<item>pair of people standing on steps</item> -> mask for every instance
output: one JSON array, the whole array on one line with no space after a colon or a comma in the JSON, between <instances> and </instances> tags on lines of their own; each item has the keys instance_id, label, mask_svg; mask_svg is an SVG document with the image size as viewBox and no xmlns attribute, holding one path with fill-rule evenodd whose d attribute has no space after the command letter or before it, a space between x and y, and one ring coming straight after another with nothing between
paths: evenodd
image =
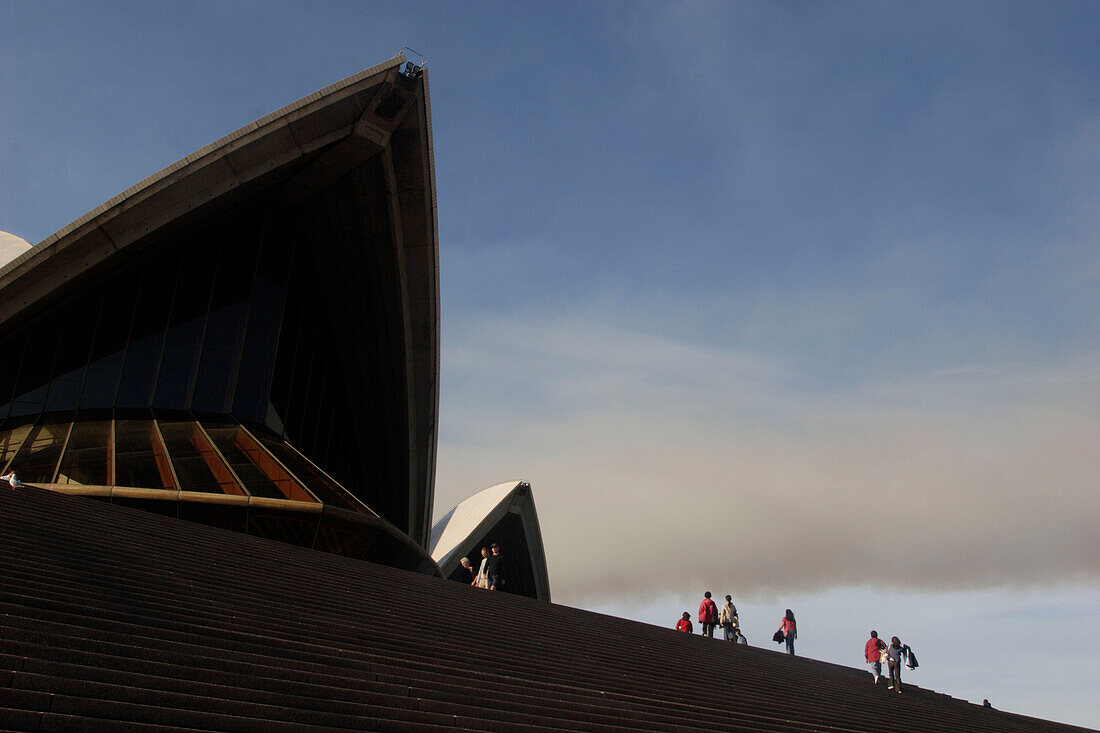
<instances>
[{"instance_id":1,"label":"pair of people standing on steps","mask_svg":"<svg viewBox=\"0 0 1100 733\"><path fill-rule=\"evenodd\" d=\"M488 547L483 547L481 551L483 559L471 585L492 590L501 590L505 582L504 575L504 559L501 554L499 545L495 543Z\"/></svg>"},{"instance_id":2,"label":"pair of people standing on steps","mask_svg":"<svg viewBox=\"0 0 1100 733\"><path fill-rule=\"evenodd\" d=\"M915 657L908 645L903 645L897 636L893 636L889 645L885 644L878 636L877 631L871 630L870 638L865 645L865 656L867 663L871 666L875 684L877 684L882 670L882 662L887 662L889 670L890 679L888 689L895 690L902 693L901 670L902 665L908 663L911 669L917 666Z\"/></svg>"},{"instance_id":3,"label":"pair of people standing on steps","mask_svg":"<svg viewBox=\"0 0 1100 733\"><path fill-rule=\"evenodd\" d=\"M720 612L712 598L710 591L706 591L698 611L698 620L702 627L701 634L713 639L715 626L722 625L726 642L747 644L747 640L739 632L739 622L736 609L729 594L725 596L726 602ZM685 630L683 621L688 620L688 615L685 611L684 617L677 625L677 629L682 631L690 629L690 621L687 622Z\"/></svg>"}]
</instances>

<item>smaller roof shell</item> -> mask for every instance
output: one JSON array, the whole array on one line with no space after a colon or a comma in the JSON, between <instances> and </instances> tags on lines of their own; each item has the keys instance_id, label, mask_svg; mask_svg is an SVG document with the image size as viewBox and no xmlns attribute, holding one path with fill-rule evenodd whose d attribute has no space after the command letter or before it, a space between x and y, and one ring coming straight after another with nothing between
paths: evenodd
<instances>
[{"instance_id":1,"label":"smaller roof shell","mask_svg":"<svg viewBox=\"0 0 1100 733\"><path fill-rule=\"evenodd\" d=\"M458 567L461 558L472 554L476 549L477 543L511 514L519 515L527 542L526 551L530 559L536 587L536 597L542 600L550 601L550 589L545 554L530 484L522 481L510 481L483 489L461 502L444 515L432 528L429 553L447 577Z\"/></svg>"}]
</instances>

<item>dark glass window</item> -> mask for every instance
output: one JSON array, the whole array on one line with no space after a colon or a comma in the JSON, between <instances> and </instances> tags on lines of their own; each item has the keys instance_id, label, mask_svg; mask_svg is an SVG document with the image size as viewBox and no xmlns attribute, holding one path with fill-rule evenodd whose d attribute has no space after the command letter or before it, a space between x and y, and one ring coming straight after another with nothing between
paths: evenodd
<instances>
[{"instance_id":1,"label":"dark glass window","mask_svg":"<svg viewBox=\"0 0 1100 733\"><path fill-rule=\"evenodd\" d=\"M104 293L96 336L84 389L80 405L82 409L106 408L114 405L126 345L126 341L133 315L135 300L133 288L127 286L126 282L116 278L109 286Z\"/></svg>"},{"instance_id":2,"label":"dark glass window","mask_svg":"<svg viewBox=\"0 0 1100 733\"><path fill-rule=\"evenodd\" d=\"M76 409L78 404L90 354L99 308L98 300L85 297L63 312L61 334L54 369L54 377L50 386L46 407L47 412Z\"/></svg>"},{"instance_id":3,"label":"dark glass window","mask_svg":"<svg viewBox=\"0 0 1100 733\"><path fill-rule=\"evenodd\" d=\"M265 236L253 288L241 363L237 382L233 411L242 420L260 422L264 420L283 311L291 260L290 238L286 236L278 224L274 224Z\"/></svg>"},{"instance_id":4,"label":"dark glass window","mask_svg":"<svg viewBox=\"0 0 1100 733\"><path fill-rule=\"evenodd\" d=\"M154 406L162 408L183 409L187 407L213 282L213 252L209 246L189 251L183 261L176 285L169 328L166 335L154 401Z\"/></svg>"},{"instance_id":5,"label":"dark glass window","mask_svg":"<svg viewBox=\"0 0 1100 733\"><path fill-rule=\"evenodd\" d=\"M316 354L326 341L318 331L324 326L318 317L319 311L318 301L328 298L323 288L317 287L313 272L315 264L304 246L296 246L293 259L293 276L289 281L284 317L284 326L281 333L272 394L273 407L285 424L284 436L299 446L302 436L302 421Z\"/></svg>"},{"instance_id":6,"label":"dark glass window","mask_svg":"<svg viewBox=\"0 0 1100 733\"><path fill-rule=\"evenodd\" d=\"M164 489L175 489L168 461L153 422L144 420L120 420L115 422L115 484L122 486Z\"/></svg>"},{"instance_id":7,"label":"dark glass window","mask_svg":"<svg viewBox=\"0 0 1100 733\"><path fill-rule=\"evenodd\" d=\"M301 501L316 502L315 498L292 479L290 475L240 427L235 426L207 427L207 432L234 472L242 481L252 495L274 498Z\"/></svg>"},{"instance_id":8,"label":"dark glass window","mask_svg":"<svg viewBox=\"0 0 1100 733\"><path fill-rule=\"evenodd\" d=\"M174 285L179 268L179 254L153 259L143 271L142 280L136 306L118 393L117 404L122 407L148 407L152 404L153 392L162 349Z\"/></svg>"},{"instance_id":9,"label":"dark glass window","mask_svg":"<svg viewBox=\"0 0 1100 733\"><path fill-rule=\"evenodd\" d=\"M4 355L0 362L0 408L0 420L7 418L16 386L16 382L23 357L26 335L21 335L11 341L11 346L6 348Z\"/></svg>"},{"instance_id":10,"label":"dark glass window","mask_svg":"<svg viewBox=\"0 0 1100 733\"><path fill-rule=\"evenodd\" d=\"M293 395L297 369L301 368L302 354L301 344L302 333L307 327L304 302L298 288L289 287L277 347L277 355L274 360L270 398L271 407L278 419L278 424L267 424L271 429L282 434L290 411L290 405ZM268 417L265 409L265 423Z\"/></svg>"},{"instance_id":11,"label":"dark glass window","mask_svg":"<svg viewBox=\"0 0 1100 733\"><path fill-rule=\"evenodd\" d=\"M12 417L32 415L41 412L46 398L48 381L52 368L59 335L59 325L56 317L39 321L31 327L26 344L15 394L10 413Z\"/></svg>"},{"instance_id":12,"label":"dark glass window","mask_svg":"<svg viewBox=\"0 0 1100 733\"><path fill-rule=\"evenodd\" d=\"M332 431L336 409L337 400L334 395L326 394L327 402L322 402L316 431L317 439L314 449L315 459L319 465L329 465L331 440Z\"/></svg>"},{"instance_id":13,"label":"dark glass window","mask_svg":"<svg viewBox=\"0 0 1100 733\"><path fill-rule=\"evenodd\" d=\"M227 241L221 251L217 277L207 318L201 354L192 401L192 409L201 412L228 412L231 395L230 386L236 374L257 253L257 236L249 231L232 231L238 241Z\"/></svg>"},{"instance_id":14,"label":"dark glass window","mask_svg":"<svg viewBox=\"0 0 1100 733\"><path fill-rule=\"evenodd\" d=\"M72 423L56 423L36 426L33 431L24 442L8 470L16 471L21 481L33 483L51 483L70 428Z\"/></svg>"},{"instance_id":15,"label":"dark glass window","mask_svg":"<svg viewBox=\"0 0 1100 733\"><path fill-rule=\"evenodd\" d=\"M97 422L78 422L74 424L59 468L56 484L108 485L111 483L110 450L110 438L111 424L108 420Z\"/></svg>"},{"instance_id":16,"label":"dark glass window","mask_svg":"<svg viewBox=\"0 0 1100 733\"><path fill-rule=\"evenodd\" d=\"M326 386L329 381L329 375L335 368L332 362L326 360L322 354L315 354L311 374L309 389L305 395L305 408L299 438L297 445L305 454L313 456L317 454L318 448L318 427L321 413L326 406L325 399Z\"/></svg>"},{"instance_id":17,"label":"dark glass window","mask_svg":"<svg viewBox=\"0 0 1100 733\"><path fill-rule=\"evenodd\" d=\"M159 424L164 441L181 490L239 495L244 493L202 432L196 423L182 422L171 423L163 422Z\"/></svg>"}]
</instances>

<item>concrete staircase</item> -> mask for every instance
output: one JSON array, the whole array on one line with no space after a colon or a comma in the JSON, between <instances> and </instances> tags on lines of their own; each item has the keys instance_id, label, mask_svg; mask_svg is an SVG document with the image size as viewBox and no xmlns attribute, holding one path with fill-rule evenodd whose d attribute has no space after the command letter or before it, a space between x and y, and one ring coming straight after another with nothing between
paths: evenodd
<instances>
[{"instance_id":1,"label":"concrete staircase","mask_svg":"<svg viewBox=\"0 0 1100 733\"><path fill-rule=\"evenodd\" d=\"M753 647L738 647L657 627L463 585L103 503L31 488L0 491L0 731L233 731L262 733L322 731L770 731L774 733L884 731L1068 731L1081 729L991 710L909 685L902 696L870 684L867 672Z\"/></svg>"}]
</instances>

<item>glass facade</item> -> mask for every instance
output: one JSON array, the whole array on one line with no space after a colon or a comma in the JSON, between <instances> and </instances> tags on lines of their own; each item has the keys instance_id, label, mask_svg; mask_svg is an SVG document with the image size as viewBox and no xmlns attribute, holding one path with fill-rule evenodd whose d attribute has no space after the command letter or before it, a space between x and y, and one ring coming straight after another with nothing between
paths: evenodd
<instances>
[{"instance_id":1,"label":"glass facade","mask_svg":"<svg viewBox=\"0 0 1100 733\"><path fill-rule=\"evenodd\" d=\"M379 172L369 165L348 175L362 177L302 215L269 204L237 208L233 213L152 244L81 291L66 294L0 337L0 429L10 438L25 429L30 439L15 464L26 482L178 487L185 491L313 499L252 444L243 445L233 428L203 430L198 424L227 419L290 442L344 489L325 499L344 509L364 502L404 532L409 532L408 420L399 293L385 282L396 277L393 259L364 246L361 217L368 206L360 189L377 188ZM73 436L56 434L58 424L78 424ZM388 219L372 224L388 235Z\"/></svg>"},{"instance_id":2,"label":"glass facade","mask_svg":"<svg viewBox=\"0 0 1100 733\"><path fill-rule=\"evenodd\" d=\"M260 497L311 503L325 502L345 510L374 515L370 509L350 495L331 478L280 439L267 435L260 437L239 424L157 419L147 420L127 419L26 425L0 431L0 456L4 457L2 472L14 471L27 483L93 486L113 486Z\"/></svg>"},{"instance_id":3,"label":"glass facade","mask_svg":"<svg viewBox=\"0 0 1100 733\"><path fill-rule=\"evenodd\" d=\"M122 419L30 424L0 430L0 472L15 471L23 482L56 487L68 493L85 493L123 505L312 548L429 573L434 567L424 550L357 499L285 441L260 428L249 429L236 422L169 419Z\"/></svg>"}]
</instances>

